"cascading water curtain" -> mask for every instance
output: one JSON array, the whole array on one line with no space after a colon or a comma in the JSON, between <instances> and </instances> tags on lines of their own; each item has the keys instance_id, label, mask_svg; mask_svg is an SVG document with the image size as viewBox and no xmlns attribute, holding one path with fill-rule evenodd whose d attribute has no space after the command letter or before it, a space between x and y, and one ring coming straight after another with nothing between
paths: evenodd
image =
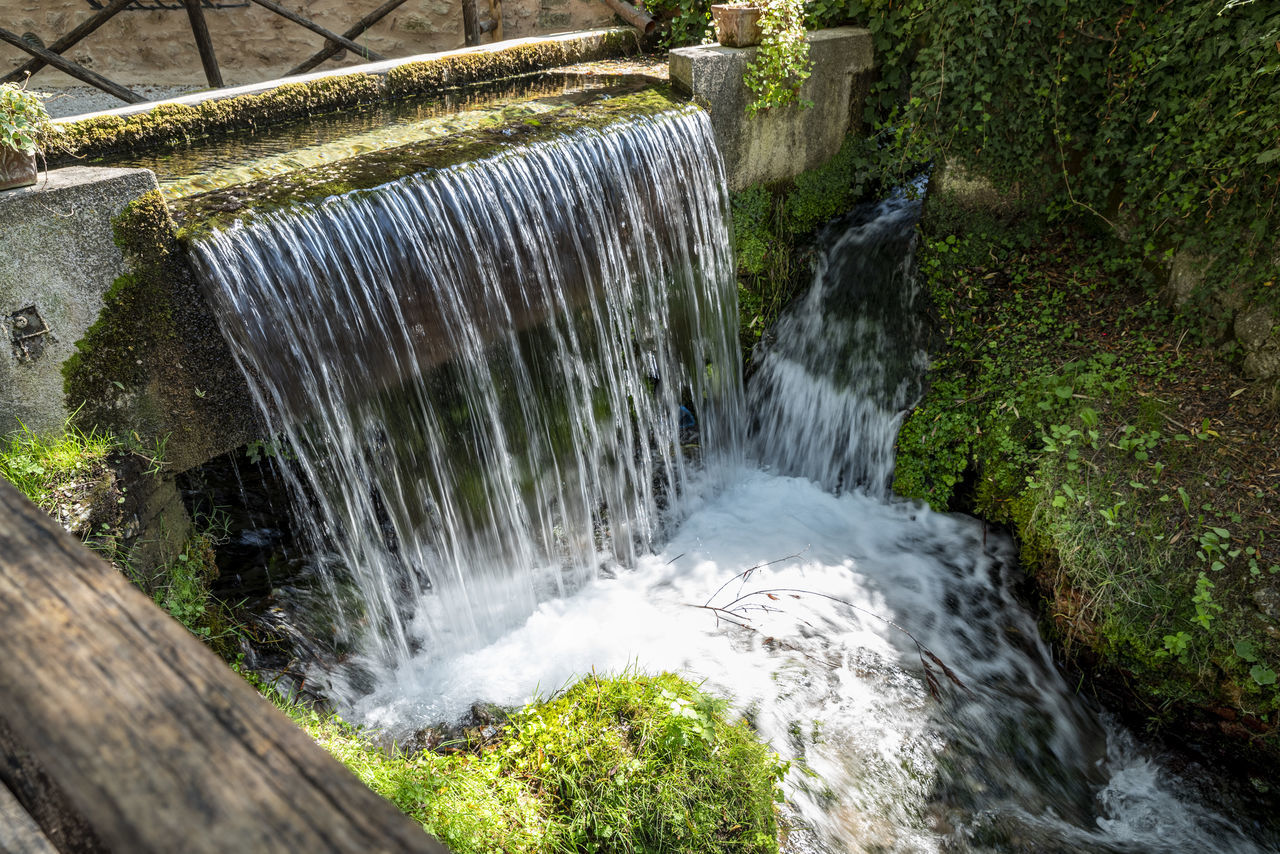
<instances>
[{"instance_id":1,"label":"cascading water curtain","mask_svg":"<svg viewBox=\"0 0 1280 854\"><path fill-rule=\"evenodd\" d=\"M196 262L217 305L223 329L272 430L285 439L291 460L285 467L321 562L341 568L325 576L341 612L341 632L375 660L389 665L425 648L445 654L469 647L523 619L539 601L592 578L603 561L631 559L650 542L686 477L694 431L704 461L741 454L742 394L736 339L736 288L731 258L724 171L704 113L688 108L608 126L280 212L215 233L195 246Z\"/></svg>"}]
</instances>

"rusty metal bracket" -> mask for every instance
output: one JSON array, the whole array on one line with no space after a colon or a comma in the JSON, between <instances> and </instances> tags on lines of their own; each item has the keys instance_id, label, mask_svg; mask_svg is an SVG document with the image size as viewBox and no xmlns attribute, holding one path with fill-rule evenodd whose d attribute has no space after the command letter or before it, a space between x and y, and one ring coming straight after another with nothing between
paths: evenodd
<instances>
[{"instance_id":1,"label":"rusty metal bracket","mask_svg":"<svg viewBox=\"0 0 1280 854\"><path fill-rule=\"evenodd\" d=\"M10 328L14 355L21 364L32 361L41 355L51 336L50 329L33 304L8 315L6 320Z\"/></svg>"}]
</instances>

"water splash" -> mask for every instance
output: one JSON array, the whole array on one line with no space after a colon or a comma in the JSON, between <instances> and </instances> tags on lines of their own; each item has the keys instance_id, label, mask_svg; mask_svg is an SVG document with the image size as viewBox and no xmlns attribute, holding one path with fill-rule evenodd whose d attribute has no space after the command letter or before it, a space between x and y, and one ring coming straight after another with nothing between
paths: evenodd
<instances>
[{"instance_id":1,"label":"water splash","mask_svg":"<svg viewBox=\"0 0 1280 854\"><path fill-rule=\"evenodd\" d=\"M660 529L661 507L684 487L690 468L680 450L682 425L695 418L706 457L739 454L742 399L736 339L736 295L728 240L724 175L704 113L688 109L591 131L273 215L213 235L196 246L197 263L220 304L219 319L265 416L297 460L287 468L317 549L351 572L352 596L337 572L328 576L348 636L383 664L401 660L423 646L435 656L474 645L522 620L542 598L577 588L610 558L632 564Z\"/></svg>"}]
</instances>

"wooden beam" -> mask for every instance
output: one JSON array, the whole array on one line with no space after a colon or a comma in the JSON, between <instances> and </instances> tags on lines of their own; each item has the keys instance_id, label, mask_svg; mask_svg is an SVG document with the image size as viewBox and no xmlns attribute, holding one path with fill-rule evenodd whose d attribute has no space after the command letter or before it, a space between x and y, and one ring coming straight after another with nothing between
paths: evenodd
<instances>
[{"instance_id":1,"label":"wooden beam","mask_svg":"<svg viewBox=\"0 0 1280 854\"><path fill-rule=\"evenodd\" d=\"M461 0L464 28L464 42L467 47L479 44L480 31L478 23L478 17L476 5L476 0Z\"/></svg>"},{"instance_id":2,"label":"wooden beam","mask_svg":"<svg viewBox=\"0 0 1280 854\"><path fill-rule=\"evenodd\" d=\"M71 76L110 94L128 103L144 103L146 99L126 88L68 59L39 46L29 43L10 31L0 28L0 40L8 43L33 56L40 58L47 64Z\"/></svg>"},{"instance_id":3,"label":"wooden beam","mask_svg":"<svg viewBox=\"0 0 1280 854\"><path fill-rule=\"evenodd\" d=\"M95 31L118 13L126 8L134 0L113 0L110 4L55 41L47 49L53 53L61 54ZM20 82L30 75L34 74L46 66L46 62L37 56L14 71L0 78L0 82Z\"/></svg>"},{"instance_id":4,"label":"wooden beam","mask_svg":"<svg viewBox=\"0 0 1280 854\"><path fill-rule=\"evenodd\" d=\"M0 480L0 767L0 779L61 849L168 854L217 854L264 851L449 853L390 803L377 796L114 569L65 532L7 483ZM46 793L61 806L56 815L91 834L87 843L66 845L46 826L40 803Z\"/></svg>"},{"instance_id":5,"label":"wooden beam","mask_svg":"<svg viewBox=\"0 0 1280 854\"><path fill-rule=\"evenodd\" d=\"M492 41L497 42L502 41L504 37L502 14L502 0L489 0L490 18L494 25L492 32Z\"/></svg>"},{"instance_id":6,"label":"wooden beam","mask_svg":"<svg viewBox=\"0 0 1280 854\"><path fill-rule=\"evenodd\" d=\"M323 36L330 41L362 58L378 61L384 61L386 57L366 47L360 45L346 37L332 32L318 25L306 18L281 6L273 0L251 0L259 5L295 23Z\"/></svg>"},{"instance_id":7,"label":"wooden beam","mask_svg":"<svg viewBox=\"0 0 1280 854\"><path fill-rule=\"evenodd\" d=\"M204 15L200 0L184 0L185 5L208 84L214 88L220 88L224 85Z\"/></svg>"},{"instance_id":8,"label":"wooden beam","mask_svg":"<svg viewBox=\"0 0 1280 854\"><path fill-rule=\"evenodd\" d=\"M408 0L389 0L359 20L350 28L343 33L344 37L350 39L357 38L373 26L388 14L404 4ZM342 50L337 44L331 42L307 60L287 72L287 77L308 72Z\"/></svg>"}]
</instances>

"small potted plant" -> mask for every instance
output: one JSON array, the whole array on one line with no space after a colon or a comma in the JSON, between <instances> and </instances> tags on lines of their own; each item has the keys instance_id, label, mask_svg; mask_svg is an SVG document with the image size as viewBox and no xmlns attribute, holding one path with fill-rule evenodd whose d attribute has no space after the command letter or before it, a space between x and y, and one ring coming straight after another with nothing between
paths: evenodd
<instances>
[{"instance_id":1,"label":"small potted plant","mask_svg":"<svg viewBox=\"0 0 1280 854\"><path fill-rule=\"evenodd\" d=\"M760 24L760 20L764 10L763 1L754 3L743 1L723 4L714 4L710 6L718 43L727 47L748 47L760 44L763 34Z\"/></svg>"},{"instance_id":2,"label":"small potted plant","mask_svg":"<svg viewBox=\"0 0 1280 854\"><path fill-rule=\"evenodd\" d=\"M14 84L0 84L0 191L35 184L37 179L37 155L52 132L52 124L42 101L36 94Z\"/></svg>"},{"instance_id":3,"label":"small potted plant","mask_svg":"<svg viewBox=\"0 0 1280 854\"><path fill-rule=\"evenodd\" d=\"M724 46L739 47L759 45L755 57L747 66L743 80L756 98L747 108L750 113L799 101L799 88L810 75L809 46L804 29L804 0L737 0L733 3L711 6L719 43Z\"/></svg>"}]
</instances>

